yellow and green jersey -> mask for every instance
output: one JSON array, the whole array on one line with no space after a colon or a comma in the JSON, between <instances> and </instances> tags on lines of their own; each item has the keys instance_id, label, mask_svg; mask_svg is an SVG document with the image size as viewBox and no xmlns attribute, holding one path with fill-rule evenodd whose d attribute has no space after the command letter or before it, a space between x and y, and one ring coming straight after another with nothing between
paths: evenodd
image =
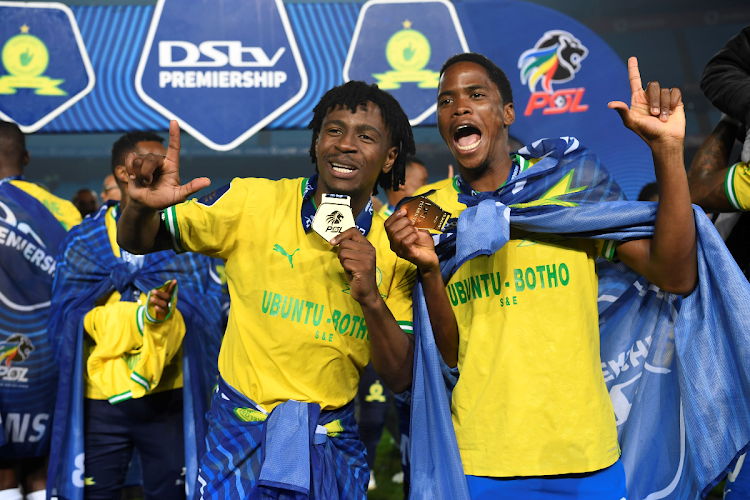
<instances>
[{"instance_id":1,"label":"yellow and green jersey","mask_svg":"<svg viewBox=\"0 0 750 500\"><path fill-rule=\"evenodd\" d=\"M462 265L447 283L446 290L458 324L459 336L458 366L460 377L452 396L452 416L465 474L494 477L535 476L590 472L611 466L619 457L615 418L602 373L600 356L597 300L598 282L594 261L598 254L614 258L615 247L612 242L565 238L550 234L530 233L511 228L510 241L492 256L479 256ZM456 217L467 207L458 200L459 188L456 183L443 183L428 197ZM420 189L423 194L435 188L435 184Z\"/></svg>"},{"instance_id":2,"label":"yellow and green jersey","mask_svg":"<svg viewBox=\"0 0 750 500\"><path fill-rule=\"evenodd\" d=\"M36 199L46 207L50 212L62 225L67 231L82 221L80 213L71 202L60 198L52 194L46 190L35 184L24 180L11 180L11 184Z\"/></svg>"},{"instance_id":3,"label":"yellow and green jersey","mask_svg":"<svg viewBox=\"0 0 750 500\"><path fill-rule=\"evenodd\" d=\"M147 312L148 297L142 292L138 302L121 302L119 293L115 290L102 303L87 313L84 319L84 328L87 334L84 339L84 356L85 360L84 383L85 397L91 399L107 399L113 404L132 398L137 398L149 394L183 387L181 344L185 334L185 324L182 316L176 308L177 300L172 300L170 313L164 321L155 321ZM113 253L119 258L122 252L116 242L115 206L107 211L105 222Z\"/></svg>"},{"instance_id":4,"label":"yellow and green jersey","mask_svg":"<svg viewBox=\"0 0 750 500\"><path fill-rule=\"evenodd\" d=\"M725 181L725 192L730 203L736 210L746 211L750 210L750 164L739 162L728 169Z\"/></svg>"},{"instance_id":5,"label":"yellow and green jersey","mask_svg":"<svg viewBox=\"0 0 750 500\"><path fill-rule=\"evenodd\" d=\"M369 333L359 303L353 299L335 247L310 230L311 207L313 190L309 179L285 179L277 181L239 178L201 201L191 200L165 210L165 221L177 250L192 251L223 259L232 303L227 328L219 358L219 372L227 383L270 412L277 405L290 399L318 404L325 410L340 408L352 400L357 392L360 374L370 358ZM405 331L411 333L412 310L411 295L417 268L392 253L382 220L371 212L357 216L357 226L365 217L368 228L359 227L376 250L377 286L389 309Z\"/></svg>"}]
</instances>

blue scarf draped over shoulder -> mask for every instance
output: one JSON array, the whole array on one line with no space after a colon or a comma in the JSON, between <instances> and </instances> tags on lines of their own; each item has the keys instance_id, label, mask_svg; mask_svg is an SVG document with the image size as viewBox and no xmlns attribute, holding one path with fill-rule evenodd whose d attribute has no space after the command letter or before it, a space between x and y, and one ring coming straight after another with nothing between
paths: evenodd
<instances>
[{"instance_id":1,"label":"blue scarf draped over shoulder","mask_svg":"<svg viewBox=\"0 0 750 500\"><path fill-rule=\"evenodd\" d=\"M750 287L705 213L694 206L697 235L699 282L693 293L684 299L661 290L623 265L597 260L602 372L613 404L630 499L684 499L706 495L750 444ZM532 232L552 233L568 237L626 241L652 237L657 203L626 202L618 187L597 158L573 138L540 140L518 151L525 160L540 159L494 192L459 194L459 200L467 205L452 231L434 237L445 281L466 261L478 255L491 255L508 242L511 226ZM451 418L451 392L459 374L445 365L434 341L421 283L417 283L414 293L415 352L411 425L411 499L470 499Z\"/></svg>"},{"instance_id":2,"label":"blue scarf draped over shoulder","mask_svg":"<svg viewBox=\"0 0 750 500\"><path fill-rule=\"evenodd\" d=\"M198 460L205 450L206 425L204 416L208 408L209 397L218 379L218 355L222 339L221 284L212 269L222 261L195 254L176 255L170 250L142 256L133 256L124 251L119 259L113 253L105 222L109 205L105 205L98 212L70 231L61 248L53 288L48 333L60 374L53 426L53 436L48 473L47 497L57 496L61 500L79 500L83 498L84 474L83 410L83 319L99 299L117 290L125 301L136 301L141 292L146 293L171 279L177 279L179 286L179 309L185 321L186 333L183 343L183 390L185 430L186 488L190 498L197 474Z\"/></svg>"}]
</instances>

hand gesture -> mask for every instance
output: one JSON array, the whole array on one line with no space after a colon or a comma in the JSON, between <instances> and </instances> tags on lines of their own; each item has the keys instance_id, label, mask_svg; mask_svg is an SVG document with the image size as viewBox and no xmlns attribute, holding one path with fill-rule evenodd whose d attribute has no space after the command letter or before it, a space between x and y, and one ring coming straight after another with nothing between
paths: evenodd
<instances>
[{"instance_id":1,"label":"hand gesture","mask_svg":"<svg viewBox=\"0 0 750 500\"><path fill-rule=\"evenodd\" d=\"M185 185L180 185L179 170L180 132L177 121L171 120L169 130L169 141L166 158L152 153L141 157L132 151L126 158L126 169L130 179L128 185L128 194L131 199L154 210L160 210L184 201L193 194L210 185L210 180L204 177L195 179Z\"/></svg>"},{"instance_id":2,"label":"hand gesture","mask_svg":"<svg viewBox=\"0 0 750 500\"><path fill-rule=\"evenodd\" d=\"M650 82L645 91L643 89L637 59L632 56L628 62L628 71L632 95L630 108L624 103L620 101L609 102L608 107L617 111L620 115L625 126L635 132L650 146L659 143L678 143L681 147L685 134L685 117L681 91L677 88L661 88L657 82Z\"/></svg>"},{"instance_id":3,"label":"hand gesture","mask_svg":"<svg viewBox=\"0 0 750 500\"><path fill-rule=\"evenodd\" d=\"M385 223L385 228L391 244L391 249L400 257L416 265L423 275L428 272L440 271L439 260L435 250L432 235L426 230L417 229L408 217L406 209L402 208L391 215Z\"/></svg>"},{"instance_id":4,"label":"hand gesture","mask_svg":"<svg viewBox=\"0 0 750 500\"><path fill-rule=\"evenodd\" d=\"M338 257L345 271L346 279L350 287L351 296L359 303L372 302L377 301L380 297L376 280L376 250L355 226L330 240L331 245L338 245Z\"/></svg>"},{"instance_id":5,"label":"hand gesture","mask_svg":"<svg viewBox=\"0 0 750 500\"><path fill-rule=\"evenodd\" d=\"M178 281L172 280L167 289L163 291L158 288L151 290L149 301L149 305L153 306L156 313L156 319L160 321L166 318L169 312L170 304L174 290Z\"/></svg>"}]
</instances>

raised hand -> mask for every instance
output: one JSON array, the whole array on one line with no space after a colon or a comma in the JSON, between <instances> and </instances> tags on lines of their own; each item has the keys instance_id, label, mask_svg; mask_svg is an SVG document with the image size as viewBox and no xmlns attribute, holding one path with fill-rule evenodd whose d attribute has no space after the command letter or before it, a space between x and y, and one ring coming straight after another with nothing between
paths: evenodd
<instances>
[{"instance_id":1,"label":"raised hand","mask_svg":"<svg viewBox=\"0 0 750 500\"><path fill-rule=\"evenodd\" d=\"M649 146L653 146L657 143L668 142L679 143L681 148L685 133L685 116L681 93L678 88L660 88L658 82L650 82L644 92L636 57L631 57L628 61L628 69L631 91L631 104L630 108L622 101L609 102L608 107L617 111L620 115L625 126L640 136Z\"/></svg>"},{"instance_id":2,"label":"raised hand","mask_svg":"<svg viewBox=\"0 0 750 500\"><path fill-rule=\"evenodd\" d=\"M195 179L185 185L181 185L179 175L180 131L177 121L171 120L169 130L169 142L166 157L152 154L140 156L132 152L126 157L126 169L129 176L128 194L131 199L154 210L160 210L184 201L193 194L210 185L210 179L203 177Z\"/></svg>"},{"instance_id":3,"label":"raised hand","mask_svg":"<svg viewBox=\"0 0 750 500\"><path fill-rule=\"evenodd\" d=\"M385 223L385 228L391 244L391 249L400 257L416 265L423 274L430 271L440 272L439 261L434 248L434 242L429 231L417 229L408 217L406 209L402 208L391 215Z\"/></svg>"},{"instance_id":4,"label":"raised hand","mask_svg":"<svg viewBox=\"0 0 750 500\"><path fill-rule=\"evenodd\" d=\"M177 284L177 280L172 280L166 290L160 290L161 287L153 289L150 294L149 303L153 306L156 313L156 319L160 321L166 318L169 311L172 295Z\"/></svg>"}]
</instances>

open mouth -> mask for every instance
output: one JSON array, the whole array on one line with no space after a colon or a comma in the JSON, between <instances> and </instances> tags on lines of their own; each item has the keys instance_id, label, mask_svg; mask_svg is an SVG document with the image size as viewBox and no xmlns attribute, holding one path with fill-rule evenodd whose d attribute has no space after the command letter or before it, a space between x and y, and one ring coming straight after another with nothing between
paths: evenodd
<instances>
[{"instance_id":1,"label":"open mouth","mask_svg":"<svg viewBox=\"0 0 750 500\"><path fill-rule=\"evenodd\" d=\"M335 172L346 175L354 173L356 169L350 166L332 162L330 163L334 172Z\"/></svg>"},{"instance_id":2,"label":"open mouth","mask_svg":"<svg viewBox=\"0 0 750 500\"><path fill-rule=\"evenodd\" d=\"M481 133L477 128L470 125L460 125L454 134L454 141L458 150L463 151L470 151L476 149L481 142Z\"/></svg>"}]
</instances>

